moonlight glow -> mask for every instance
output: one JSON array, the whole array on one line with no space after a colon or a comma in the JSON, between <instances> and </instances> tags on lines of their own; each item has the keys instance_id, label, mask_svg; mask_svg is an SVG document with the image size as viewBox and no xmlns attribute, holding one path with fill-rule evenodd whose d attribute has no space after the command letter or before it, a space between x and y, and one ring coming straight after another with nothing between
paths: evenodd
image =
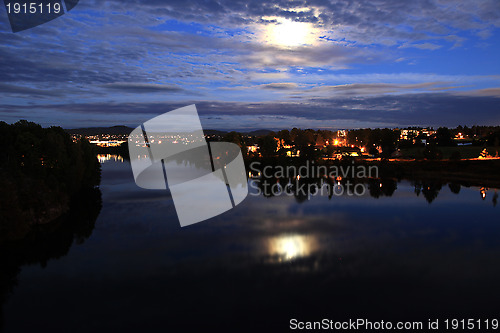
<instances>
[{"instance_id":1,"label":"moonlight glow","mask_svg":"<svg viewBox=\"0 0 500 333\"><path fill-rule=\"evenodd\" d=\"M276 24L271 25L267 28L266 35L266 40L272 44L287 47L296 47L304 45L309 45L313 44L315 35L315 30L310 23L298 22L282 19Z\"/></svg>"},{"instance_id":2,"label":"moonlight glow","mask_svg":"<svg viewBox=\"0 0 500 333\"><path fill-rule=\"evenodd\" d=\"M273 256L278 256L280 261L287 261L292 260L298 258L305 257L309 255L314 251L315 247L315 242L311 237L299 235L282 235L282 236L271 238L269 244L269 254Z\"/></svg>"}]
</instances>

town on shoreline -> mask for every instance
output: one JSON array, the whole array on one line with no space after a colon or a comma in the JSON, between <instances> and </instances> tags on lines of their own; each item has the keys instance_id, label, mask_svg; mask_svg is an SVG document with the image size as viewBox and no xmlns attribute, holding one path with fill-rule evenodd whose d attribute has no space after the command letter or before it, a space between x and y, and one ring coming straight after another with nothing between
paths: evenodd
<instances>
[{"instance_id":1,"label":"town on shoreline","mask_svg":"<svg viewBox=\"0 0 500 333\"><path fill-rule=\"evenodd\" d=\"M430 160L461 160L494 159L499 157L500 143L500 126L459 126L455 128L440 127L436 129L432 128L415 127L388 129L319 130L294 128L275 131L263 130L248 132L205 130L206 141L222 141L234 143L241 147L244 159L269 158L299 158L319 160L340 160L348 158L358 160ZM132 138L128 136L132 129L122 125L108 128L67 130L75 141L84 137L100 149L105 147L107 152L113 150L125 152L127 144L146 145L143 138ZM179 135L152 134L148 141L157 143L190 140Z\"/></svg>"}]
</instances>

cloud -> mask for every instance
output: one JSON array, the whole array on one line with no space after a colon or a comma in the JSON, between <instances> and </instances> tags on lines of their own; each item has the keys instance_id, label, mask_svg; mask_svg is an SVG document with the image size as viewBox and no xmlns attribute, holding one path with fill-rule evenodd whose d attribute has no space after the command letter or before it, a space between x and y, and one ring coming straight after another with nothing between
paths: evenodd
<instances>
[{"instance_id":1,"label":"cloud","mask_svg":"<svg viewBox=\"0 0 500 333\"><path fill-rule=\"evenodd\" d=\"M492 31L489 29L483 29L485 30L481 30L477 32L477 35L483 39L487 39L492 36Z\"/></svg>"},{"instance_id":2,"label":"cloud","mask_svg":"<svg viewBox=\"0 0 500 333\"><path fill-rule=\"evenodd\" d=\"M423 82L412 84L392 83L360 83L336 85L327 85L319 86L304 90L305 92L315 94L321 93L325 96L331 96L335 95L344 96L364 96L388 94L433 91L454 89L460 86L450 86L448 82Z\"/></svg>"},{"instance_id":3,"label":"cloud","mask_svg":"<svg viewBox=\"0 0 500 333\"><path fill-rule=\"evenodd\" d=\"M281 83L272 83L260 85L261 90L262 89L281 90L288 90L295 89L299 86L295 83L291 82L283 82Z\"/></svg>"},{"instance_id":4,"label":"cloud","mask_svg":"<svg viewBox=\"0 0 500 333\"><path fill-rule=\"evenodd\" d=\"M360 124L367 124L383 126L431 126L486 125L500 125L499 97L487 96L471 96L447 93L415 93L409 94L358 97L356 96L310 98L297 101L277 102L224 102L187 100L182 102L164 103L151 102L121 103L82 103L14 106L10 105L0 105L0 112L6 120L15 117L15 112L39 114L45 112L50 117L59 117L64 118L64 114L80 115L84 124L87 120L101 119L101 125L116 125L116 117L119 116L120 124L124 123L134 125L159 114L194 103L202 117L215 119L220 118L211 122L212 128L216 125L220 129L231 129L246 128L250 125L244 121L261 117L284 117L282 122L276 125L277 128L289 128L292 123L296 126L305 127L292 122L298 119L304 120L304 124L321 124L321 127L337 127L340 122L346 128L352 128ZM259 127L267 127L266 123L261 122Z\"/></svg>"},{"instance_id":5,"label":"cloud","mask_svg":"<svg viewBox=\"0 0 500 333\"><path fill-rule=\"evenodd\" d=\"M332 0L293 1L227 0L209 1L195 0L147 1L131 0L91 1L81 3L68 15L24 33L12 34L6 21L0 21L0 89L3 93L0 110L8 119L38 117L48 123L67 122L87 121L86 115L93 116L88 121L113 123L111 117L125 117L132 122L146 114L157 114L195 102L209 115L231 117L280 116L307 121L311 124L325 120L356 124L435 124L455 121L453 110L457 110L457 121L498 122L498 78L471 74L485 72L485 68L474 66L456 67L452 61L441 69L443 52L455 52L471 38L490 38L491 46L481 54L494 54L497 50L491 36L497 36L500 25L500 7L497 0L468 1L430 0L423 1L371 0L348 1ZM266 43L257 33L283 19L309 23L321 32L315 44L290 48ZM195 100L193 91L203 91L211 100ZM436 94L436 91L462 88L460 92ZM415 61L425 65L414 66L408 74L408 64ZM487 72L498 74L494 65ZM456 63L467 60L459 57Z\"/></svg>"},{"instance_id":6,"label":"cloud","mask_svg":"<svg viewBox=\"0 0 500 333\"><path fill-rule=\"evenodd\" d=\"M3 93L15 95L24 95L40 97L56 97L64 95L62 91L52 90L44 90L21 86L0 83L0 92Z\"/></svg>"},{"instance_id":7,"label":"cloud","mask_svg":"<svg viewBox=\"0 0 500 333\"><path fill-rule=\"evenodd\" d=\"M500 7L496 0L463 1L459 2L450 0L407 1L391 0L376 1L366 0L351 1L335 0L291 1L279 0L263 2L259 0L238 1L224 0L209 2L199 0L169 1L167 6L161 1L140 2L135 0L115 2L115 9L126 8L130 10L153 13L188 22L196 22L204 24L216 22L223 26L248 26L252 24L274 24L277 18L289 19L299 22L309 22L329 32L329 37L335 40L343 39L368 45L375 43L383 45L430 39L453 38L453 33L461 31L487 29L492 26L500 28Z\"/></svg>"},{"instance_id":8,"label":"cloud","mask_svg":"<svg viewBox=\"0 0 500 333\"><path fill-rule=\"evenodd\" d=\"M320 67L325 66L334 69L344 69L349 68L351 64L360 63L367 64L379 61L388 57L374 50L366 50L358 48L321 42L320 44L312 46L301 46L293 48L285 48L274 46L255 46L251 48L252 52L237 57L238 62L250 67L259 68L275 68L296 66L309 67Z\"/></svg>"},{"instance_id":9,"label":"cloud","mask_svg":"<svg viewBox=\"0 0 500 333\"><path fill-rule=\"evenodd\" d=\"M491 88L488 88L462 92L459 94L466 96L483 96L500 97L500 87L495 87ZM500 112L500 107L499 110Z\"/></svg>"},{"instance_id":10,"label":"cloud","mask_svg":"<svg viewBox=\"0 0 500 333\"><path fill-rule=\"evenodd\" d=\"M252 80L259 81L265 80L263 81L276 80L289 79L290 75L289 73L285 72L254 72L250 74Z\"/></svg>"},{"instance_id":11,"label":"cloud","mask_svg":"<svg viewBox=\"0 0 500 333\"><path fill-rule=\"evenodd\" d=\"M142 83L114 82L116 83L111 83L103 85L104 88L117 90L129 93L142 93L169 92L179 92L185 90L177 86L173 86L160 84Z\"/></svg>"},{"instance_id":12,"label":"cloud","mask_svg":"<svg viewBox=\"0 0 500 333\"><path fill-rule=\"evenodd\" d=\"M416 43L414 44L405 44L400 47L403 48L407 48L411 47L426 50L436 50L442 47L443 46L431 43L419 43L421 44Z\"/></svg>"}]
</instances>

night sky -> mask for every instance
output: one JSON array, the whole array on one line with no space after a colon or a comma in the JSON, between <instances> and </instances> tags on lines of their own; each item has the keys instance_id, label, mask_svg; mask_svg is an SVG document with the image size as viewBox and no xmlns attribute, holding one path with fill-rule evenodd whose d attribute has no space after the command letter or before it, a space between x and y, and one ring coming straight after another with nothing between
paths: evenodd
<instances>
[{"instance_id":1,"label":"night sky","mask_svg":"<svg viewBox=\"0 0 500 333\"><path fill-rule=\"evenodd\" d=\"M47 126L58 125L66 128L121 125L135 126L155 116L173 109L195 103L205 128L224 129L337 128L481 125L500 125L500 0L453 1L443 0L406 1L396 0L337 1L331 0L262 2L257 0L188 1L130 0L103 1L82 0L69 13L43 25L12 34L4 5L0 11L0 120L11 123L23 118Z\"/></svg>"}]
</instances>

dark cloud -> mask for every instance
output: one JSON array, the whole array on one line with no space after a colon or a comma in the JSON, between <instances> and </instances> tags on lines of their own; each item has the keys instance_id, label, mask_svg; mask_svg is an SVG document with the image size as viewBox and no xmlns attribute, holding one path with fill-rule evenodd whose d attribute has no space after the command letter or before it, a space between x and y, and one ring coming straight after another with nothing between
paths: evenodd
<instances>
[{"instance_id":1,"label":"dark cloud","mask_svg":"<svg viewBox=\"0 0 500 333\"><path fill-rule=\"evenodd\" d=\"M0 83L0 93L10 94L11 95L24 95L40 97L56 97L64 95L62 91L53 90L43 90L31 88L29 87L12 85L8 84Z\"/></svg>"},{"instance_id":2,"label":"dark cloud","mask_svg":"<svg viewBox=\"0 0 500 333\"><path fill-rule=\"evenodd\" d=\"M494 87L492 88L488 88L465 92L463 93L464 95L473 96L491 96L500 97L500 87Z\"/></svg>"},{"instance_id":3,"label":"dark cloud","mask_svg":"<svg viewBox=\"0 0 500 333\"><path fill-rule=\"evenodd\" d=\"M163 92L161 93L168 92L179 92L185 90L177 86L172 86L160 84L140 83L135 83L117 82L115 83L111 83L103 85L104 88L117 90L130 93L146 93Z\"/></svg>"},{"instance_id":4,"label":"dark cloud","mask_svg":"<svg viewBox=\"0 0 500 333\"><path fill-rule=\"evenodd\" d=\"M59 112L87 114L91 116L102 114L135 115L139 118L148 118L191 104L196 104L200 115L208 117L239 116L249 116L292 117L301 118L305 121L312 120L322 121L325 126L330 122L343 121L379 123L397 126L436 126L481 125L500 125L500 98L489 96L465 96L443 93L427 94L392 95L358 98L321 98L305 100L298 102L278 102L256 103L231 102L186 101L181 103L100 103L15 106L4 105L0 106L0 113L7 114L13 110L35 112L39 110L48 110ZM281 126L286 128L288 124L284 121ZM226 126L222 121L220 127Z\"/></svg>"},{"instance_id":5,"label":"dark cloud","mask_svg":"<svg viewBox=\"0 0 500 333\"><path fill-rule=\"evenodd\" d=\"M281 83L274 83L264 84L259 87L263 89L280 90L288 90L295 89L299 86L295 83L291 82L285 82Z\"/></svg>"},{"instance_id":6,"label":"dark cloud","mask_svg":"<svg viewBox=\"0 0 500 333\"><path fill-rule=\"evenodd\" d=\"M409 84L383 83L360 83L336 85L327 85L319 86L306 90L306 92L317 93L322 93L344 96L362 96L377 95L393 93L406 93L414 91L438 91L459 88L459 86L452 86L447 82L421 82L423 83Z\"/></svg>"}]
</instances>

